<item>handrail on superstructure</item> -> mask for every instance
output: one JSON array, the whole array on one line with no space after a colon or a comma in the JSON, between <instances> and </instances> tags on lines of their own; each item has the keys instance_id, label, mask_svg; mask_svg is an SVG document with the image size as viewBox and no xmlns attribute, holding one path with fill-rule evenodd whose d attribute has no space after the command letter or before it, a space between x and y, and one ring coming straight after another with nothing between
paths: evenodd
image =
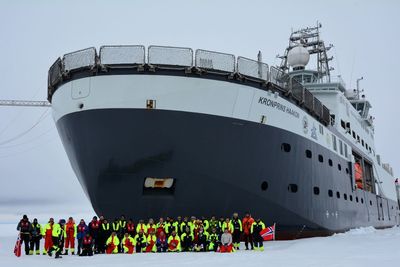
<instances>
[{"instance_id":1,"label":"handrail on superstructure","mask_svg":"<svg viewBox=\"0 0 400 267\"><path fill-rule=\"evenodd\" d=\"M260 61L253 60L240 56L235 59L235 55L206 50L197 49L194 54L192 48L181 47L159 46L149 46L147 50L147 57L145 47L141 45L122 46L101 46L99 55L94 47L93 47L66 54L62 58L58 58L50 68L48 74L48 101L51 102L52 96L60 84L70 80L73 73L86 72L94 76L113 68L137 68L138 71L149 71L153 72L158 70L183 70L187 73L191 73L201 75L205 73L216 75L223 75L230 80L240 82L245 82L246 80L257 83L265 87L270 84L269 89L280 93L296 102L298 106L306 109L312 115L327 126L330 124L330 115L329 110L300 83L289 77L286 73L279 69L274 67L270 67L266 64Z\"/></svg>"}]
</instances>

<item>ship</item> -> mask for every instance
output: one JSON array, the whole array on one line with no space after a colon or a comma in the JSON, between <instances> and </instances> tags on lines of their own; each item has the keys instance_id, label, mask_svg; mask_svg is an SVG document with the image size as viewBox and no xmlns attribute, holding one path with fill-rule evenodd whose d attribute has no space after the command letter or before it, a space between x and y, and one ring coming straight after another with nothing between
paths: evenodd
<instances>
[{"instance_id":1,"label":"ship","mask_svg":"<svg viewBox=\"0 0 400 267\"><path fill-rule=\"evenodd\" d=\"M100 47L99 52L93 47L66 54L55 61L48 72L48 100L52 105L53 117L71 166L97 214L112 218L123 214L136 219L154 217L187 215L229 217L234 212L249 212L267 224L277 223L277 239L287 239L328 235L354 228L370 226L384 228L400 224L398 190L391 166L383 162L374 145L374 119L370 114L371 105L359 87L359 78L356 89L348 89L342 79L331 76L329 51L332 46L324 44L319 26L291 31L288 45L278 66L270 66L263 62L261 51L255 60L226 53L183 47L128 45L107 45Z\"/></svg>"}]
</instances>

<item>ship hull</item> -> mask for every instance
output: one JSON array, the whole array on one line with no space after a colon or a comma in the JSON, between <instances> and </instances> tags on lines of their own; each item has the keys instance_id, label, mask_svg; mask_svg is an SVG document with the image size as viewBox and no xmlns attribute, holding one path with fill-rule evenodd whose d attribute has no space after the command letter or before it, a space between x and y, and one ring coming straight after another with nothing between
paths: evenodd
<instances>
[{"instance_id":1,"label":"ship hull","mask_svg":"<svg viewBox=\"0 0 400 267\"><path fill-rule=\"evenodd\" d=\"M96 109L66 114L57 121L57 127L72 166L79 180L91 201L96 213L111 218L124 214L135 219L165 216L219 216L229 217L234 212L244 213L248 211L268 224L276 223L278 227L278 238L294 238L328 234L362 226L388 227L396 224L397 218L393 209L394 201L384 199L383 207L379 208L377 196L361 190L351 191L351 175L344 170L350 167L349 162L314 142L291 132L276 127L234 118L189 112L153 109ZM146 177L173 178L175 183L171 189L151 189L143 187ZM305 157L305 150L312 150L312 159ZM354 201L345 200L342 194L352 195ZM282 144L290 144L290 151L286 152ZM325 162L318 162L318 155L323 155ZM334 162L333 166L327 165L328 158ZM333 190L333 198L328 195L328 190ZM337 164L342 165L342 171L338 171ZM315 195L315 186L320 191Z\"/></svg>"}]
</instances>

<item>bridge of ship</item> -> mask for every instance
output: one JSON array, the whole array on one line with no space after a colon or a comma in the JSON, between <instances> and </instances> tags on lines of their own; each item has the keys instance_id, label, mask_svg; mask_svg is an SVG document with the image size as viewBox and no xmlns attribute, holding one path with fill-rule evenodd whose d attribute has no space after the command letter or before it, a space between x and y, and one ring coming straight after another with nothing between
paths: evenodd
<instances>
[{"instance_id":1,"label":"bridge of ship","mask_svg":"<svg viewBox=\"0 0 400 267\"><path fill-rule=\"evenodd\" d=\"M110 73L114 70L122 70L135 71L135 73L155 73L159 71L180 72L181 75L207 78L207 74L227 81L251 85L261 89L279 93L305 110L326 126L331 123L329 109L325 106L308 90L298 81L290 77L280 69L269 66L263 62L230 54L198 49L194 51L190 48L161 46L150 46L146 49L143 45L119 45L117 46L101 46L99 52L93 47L66 54L61 58L57 59L50 68L48 74L48 99L51 103L52 96L60 85L82 75L91 76L102 75Z\"/></svg>"}]
</instances>

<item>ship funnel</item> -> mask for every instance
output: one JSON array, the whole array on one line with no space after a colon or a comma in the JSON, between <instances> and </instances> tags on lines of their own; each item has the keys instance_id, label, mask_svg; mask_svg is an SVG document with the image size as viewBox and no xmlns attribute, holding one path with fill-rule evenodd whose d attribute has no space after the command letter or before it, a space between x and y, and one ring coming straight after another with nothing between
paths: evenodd
<instances>
[{"instance_id":1,"label":"ship funnel","mask_svg":"<svg viewBox=\"0 0 400 267\"><path fill-rule=\"evenodd\" d=\"M290 49L287 56L287 61L290 66L295 70L302 69L308 64L310 57L310 55L307 49L300 45L299 45Z\"/></svg>"}]
</instances>

